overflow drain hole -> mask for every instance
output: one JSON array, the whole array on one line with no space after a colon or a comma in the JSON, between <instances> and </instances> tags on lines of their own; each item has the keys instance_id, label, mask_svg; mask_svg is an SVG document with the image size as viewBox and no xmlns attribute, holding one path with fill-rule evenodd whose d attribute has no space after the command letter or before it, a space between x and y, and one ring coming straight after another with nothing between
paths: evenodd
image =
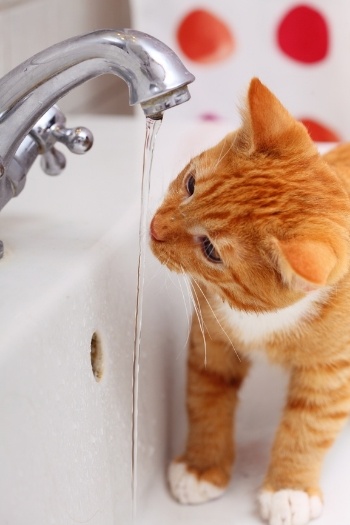
<instances>
[{"instance_id":1,"label":"overflow drain hole","mask_svg":"<svg viewBox=\"0 0 350 525\"><path fill-rule=\"evenodd\" d=\"M97 332L94 332L91 339L91 351L90 353L92 370L96 381L98 382L102 379L103 373L103 354L102 349L101 340Z\"/></svg>"}]
</instances>

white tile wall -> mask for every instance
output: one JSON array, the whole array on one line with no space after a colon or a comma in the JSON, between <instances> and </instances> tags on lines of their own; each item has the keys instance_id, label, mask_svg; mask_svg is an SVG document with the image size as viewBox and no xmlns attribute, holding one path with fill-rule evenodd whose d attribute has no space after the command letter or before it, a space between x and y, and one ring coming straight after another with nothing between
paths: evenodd
<instances>
[{"instance_id":1,"label":"white tile wall","mask_svg":"<svg viewBox=\"0 0 350 525\"><path fill-rule=\"evenodd\" d=\"M1 34L0 43L0 78L7 72L6 57L7 44L7 40L6 25L5 20L1 15L1 10L0 13L0 36Z\"/></svg>"},{"instance_id":2,"label":"white tile wall","mask_svg":"<svg viewBox=\"0 0 350 525\"><path fill-rule=\"evenodd\" d=\"M0 0L0 72L1 76L23 61L37 52L55 43L70 37L97 29L125 27L130 26L130 20L128 0ZM60 106L67 112L120 113L130 113L127 88L124 82L113 76L105 76L89 82L76 89L60 101Z\"/></svg>"}]
</instances>

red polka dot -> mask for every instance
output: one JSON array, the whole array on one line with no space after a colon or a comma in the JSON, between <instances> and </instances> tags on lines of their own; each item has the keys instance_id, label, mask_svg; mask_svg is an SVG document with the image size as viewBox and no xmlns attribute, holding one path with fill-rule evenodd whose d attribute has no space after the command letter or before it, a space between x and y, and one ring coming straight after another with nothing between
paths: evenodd
<instances>
[{"instance_id":1,"label":"red polka dot","mask_svg":"<svg viewBox=\"0 0 350 525\"><path fill-rule=\"evenodd\" d=\"M277 38L279 46L283 52L291 58L303 63L309 64L318 62L322 60L327 56L329 48L329 32L326 19L320 12L313 8L303 5L301 5L290 10L284 17L280 23L277 32Z\"/></svg>"},{"instance_id":2,"label":"red polka dot","mask_svg":"<svg viewBox=\"0 0 350 525\"><path fill-rule=\"evenodd\" d=\"M314 120L307 118L303 118L299 120L306 126L312 139L317 142L339 142L341 139L339 135L334 131L322 124Z\"/></svg>"},{"instance_id":3,"label":"red polka dot","mask_svg":"<svg viewBox=\"0 0 350 525\"><path fill-rule=\"evenodd\" d=\"M234 46L234 39L230 30L226 24L215 15L203 9L198 9L192 11L185 16L179 25L177 32L177 37L179 45L184 54L191 60L202 63L213 63L225 59L233 52Z\"/></svg>"}]
</instances>

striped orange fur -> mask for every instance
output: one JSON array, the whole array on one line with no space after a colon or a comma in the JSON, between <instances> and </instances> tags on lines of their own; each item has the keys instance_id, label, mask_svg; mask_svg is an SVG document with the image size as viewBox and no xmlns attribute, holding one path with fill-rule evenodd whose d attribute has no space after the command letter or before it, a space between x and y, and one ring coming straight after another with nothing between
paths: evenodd
<instances>
[{"instance_id":1,"label":"striped orange fur","mask_svg":"<svg viewBox=\"0 0 350 525\"><path fill-rule=\"evenodd\" d=\"M320 496L319 478L324 456L347 419L350 409L350 275L349 271L350 249L350 144L341 145L324 156L320 155L303 125L295 120L268 89L257 79L253 79L249 87L246 107L242 113L242 127L224 138L220 143L192 160L172 183L151 224L151 247L158 259L172 270L185 273L192 277L203 318L207 344L205 349L199 320L193 316L188 362L187 404L189 420L189 433L185 452L178 462L184 465L184 472L202 482L202 491L195 502L210 499L210 485L223 488L228 483L235 454L233 432L237 393L249 369L251 357L257 346L264 349L269 359L290 369L290 382L286 406L274 442L270 464L263 487L268 496L262 503L262 517L271 523L302 524L316 516L314 496ZM296 509L306 494L311 511L298 521L294 518L279 523L272 495L294 490ZM295 317L281 328L263 332L262 340L254 341L254 315L262 321L284 313ZM251 324L251 338L245 335L243 321ZM191 496L182 499L191 503Z\"/></svg>"}]
</instances>

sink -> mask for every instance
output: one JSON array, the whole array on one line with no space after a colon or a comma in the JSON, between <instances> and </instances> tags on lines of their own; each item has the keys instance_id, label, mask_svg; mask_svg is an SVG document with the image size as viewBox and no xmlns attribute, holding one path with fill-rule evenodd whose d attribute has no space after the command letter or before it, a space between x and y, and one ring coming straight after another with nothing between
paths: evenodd
<instances>
[{"instance_id":1,"label":"sink","mask_svg":"<svg viewBox=\"0 0 350 525\"><path fill-rule=\"evenodd\" d=\"M131 436L132 432L132 367L136 294L141 172L145 119L84 116L69 118L72 125L83 123L94 131L95 147L84 157L69 156L66 170L57 178L46 177L37 165L31 170L23 193L7 205L0 215L0 237L5 245L5 256L0 262L1 309L0 314L0 412L1 422L0 445L0 523L12 525L68 525L87 523L94 525L132 524ZM283 402L286 379L279 370L261 363L255 367L242 392L242 404L238 416L238 459L233 480L226 495L218 501L198 507L183 507L172 501L166 486L166 467L170 457L180 452L185 438L184 386L187 337L189 326L179 279L160 265L148 251L144 295L144 311L139 382L139 422L136 514L133 521L137 525L174 525L182 523L213 525L218 523L259 524L254 502L254 494L264 475L273 434ZM157 139L151 190L151 209L157 206L168 183L191 156L220 139L230 128L228 123L180 122L167 111ZM316 523L322 525L346 522L349 518L347 504L350 470L342 468L350 459L350 429L347 425L328 456L323 476L326 504L324 516Z\"/></svg>"}]
</instances>

